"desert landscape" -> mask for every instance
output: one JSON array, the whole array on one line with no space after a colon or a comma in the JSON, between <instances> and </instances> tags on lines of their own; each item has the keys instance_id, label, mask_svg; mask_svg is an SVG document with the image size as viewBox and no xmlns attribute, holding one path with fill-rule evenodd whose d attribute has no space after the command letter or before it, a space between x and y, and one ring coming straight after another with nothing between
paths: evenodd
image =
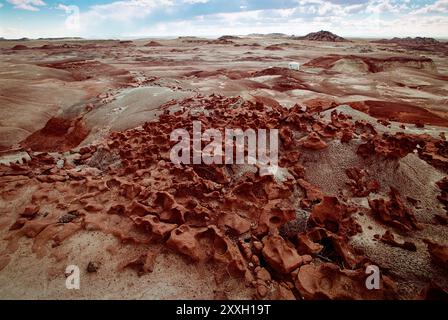
<instances>
[{"instance_id":1,"label":"desert landscape","mask_svg":"<svg viewBox=\"0 0 448 320\"><path fill-rule=\"evenodd\" d=\"M302 36L271 34L209 38L191 37L127 40L85 40L76 38L0 40L0 299L431 299L448 297L448 143L445 136L448 126L448 43L430 38L346 39L326 30ZM170 133L177 128L192 130L192 121L200 121L203 128L277 128L279 132L279 170L273 176L260 176L257 165L173 164L170 160ZM67 290L65 285L67 265L80 266L80 290ZM372 290L365 288L367 266L376 265L381 272L381 288ZM288 66L292 61L301 67L296 70Z\"/></svg>"}]
</instances>

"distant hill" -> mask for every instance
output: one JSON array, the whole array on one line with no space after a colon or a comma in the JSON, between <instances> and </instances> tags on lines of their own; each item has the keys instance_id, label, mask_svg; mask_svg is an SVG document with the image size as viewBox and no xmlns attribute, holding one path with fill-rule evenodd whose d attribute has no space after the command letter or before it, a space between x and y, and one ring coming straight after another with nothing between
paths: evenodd
<instances>
[{"instance_id":1,"label":"distant hill","mask_svg":"<svg viewBox=\"0 0 448 320\"><path fill-rule=\"evenodd\" d=\"M83 40L83 38L81 37L50 37L48 38L39 38L36 40L43 40L47 41L58 40Z\"/></svg>"},{"instance_id":2,"label":"distant hill","mask_svg":"<svg viewBox=\"0 0 448 320\"><path fill-rule=\"evenodd\" d=\"M33 40L48 41L75 40L84 40L84 38L80 37L56 37L44 38L32 39L24 37L22 38L11 39L7 39L3 37L0 37L0 41L28 41Z\"/></svg>"},{"instance_id":3,"label":"distant hill","mask_svg":"<svg viewBox=\"0 0 448 320\"><path fill-rule=\"evenodd\" d=\"M413 38L409 37L404 38L400 38L394 37L396 38L371 41L374 43L385 44L389 44L405 48L409 50L412 50L428 52L436 52L444 55L448 55L448 42L440 41L433 38L425 37L417 37Z\"/></svg>"},{"instance_id":4,"label":"distant hill","mask_svg":"<svg viewBox=\"0 0 448 320\"><path fill-rule=\"evenodd\" d=\"M267 36L274 37L286 37L289 35L282 33L270 33L268 34L267 35Z\"/></svg>"},{"instance_id":5,"label":"distant hill","mask_svg":"<svg viewBox=\"0 0 448 320\"><path fill-rule=\"evenodd\" d=\"M247 36L252 37L284 37L288 37L288 35L283 33L270 33L266 34L256 33L252 33L247 35Z\"/></svg>"},{"instance_id":6,"label":"distant hill","mask_svg":"<svg viewBox=\"0 0 448 320\"><path fill-rule=\"evenodd\" d=\"M2 37L1 39L0 37L0 41L27 41L31 40L29 38L25 38L24 36L24 38L10 39L9 39Z\"/></svg>"},{"instance_id":7,"label":"distant hill","mask_svg":"<svg viewBox=\"0 0 448 320\"><path fill-rule=\"evenodd\" d=\"M218 40L234 40L241 39L237 36L227 35L224 35L220 37L219 36Z\"/></svg>"},{"instance_id":8,"label":"distant hill","mask_svg":"<svg viewBox=\"0 0 448 320\"><path fill-rule=\"evenodd\" d=\"M375 41L373 42L380 43L393 43L407 45L434 45L440 43L439 41L433 38L425 37L417 37L413 38L411 37L401 38L395 37L391 39L384 39Z\"/></svg>"},{"instance_id":9,"label":"distant hill","mask_svg":"<svg viewBox=\"0 0 448 320\"><path fill-rule=\"evenodd\" d=\"M307 34L306 36L300 37L293 37L293 39L300 40L322 41L337 42L343 42L348 41L348 40L333 33L328 31L320 30L322 31Z\"/></svg>"}]
</instances>

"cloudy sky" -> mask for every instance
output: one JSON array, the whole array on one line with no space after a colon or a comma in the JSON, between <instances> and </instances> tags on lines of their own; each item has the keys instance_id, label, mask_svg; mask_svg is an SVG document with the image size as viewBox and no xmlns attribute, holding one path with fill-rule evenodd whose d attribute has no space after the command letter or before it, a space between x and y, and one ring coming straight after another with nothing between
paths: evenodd
<instances>
[{"instance_id":1,"label":"cloudy sky","mask_svg":"<svg viewBox=\"0 0 448 320\"><path fill-rule=\"evenodd\" d=\"M10 38L21 37L45 37L78 36L89 38L115 38L193 35L202 36L216 36L227 34L269 33L276 32L299 35L320 30L328 30L346 37L430 36L440 38L448 38L448 0L269 0L119 0L115 1L97 0L0 0L0 37Z\"/></svg>"}]
</instances>

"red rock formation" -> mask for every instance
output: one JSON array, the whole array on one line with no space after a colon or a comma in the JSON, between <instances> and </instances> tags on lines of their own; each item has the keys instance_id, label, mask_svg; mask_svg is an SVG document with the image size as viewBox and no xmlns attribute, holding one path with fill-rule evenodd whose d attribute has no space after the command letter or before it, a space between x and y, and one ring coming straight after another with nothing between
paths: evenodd
<instances>
[{"instance_id":1,"label":"red rock formation","mask_svg":"<svg viewBox=\"0 0 448 320\"><path fill-rule=\"evenodd\" d=\"M432 112L421 107L406 103L402 103L387 101L379 101L368 100L360 102L349 102L347 104L356 109L369 114L374 117L383 121L393 120L399 122L415 124L421 123L431 125L444 126L448 126L448 120L445 119Z\"/></svg>"},{"instance_id":2,"label":"red rock formation","mask_svg":"<svg viewBox=\"0 0 448 320\"><path fill-rule=\"evenodd\" d=\"M131 218L137 226L143 226L150 232L163 238L167 236L171 231L175 229L178 225L174 224L161 222L157 216L147 215L143 216L145 217L135 216L131 216Z\"/></svg>"},{"instance_id":3,"label":"red rock formation","mask_svg":"<svg viewBox=\"0 0 448 320\"><path fill-rule=\"evenodd\" d=\"M346 300L352 300L370 299L375 300L392 299L396 297L396 289L394 284L388 277L382 276L381 286L380 290L368 290L365 284L365 280L367 276L364 269L354 270L340 270L336 265L329 263L325 263L320 265L310 264L302 266L299 271L295 284L300 293L305 300L319 299Z\"/></svg>"},{"instance_id":4,"label":"red rock formation","mask_svg":"<svg viewBox=\"0 0 448 320\"><path fill-rule=\"evenodd\" d=\"M335 197L324 196L323 201L315 206L310 216L310 220L317 226L322 227L336 234L349 235L353 235L360 231L360 226L350 217L353 212L353 209L339 202L339 200Z\"/></svg>"},{"instance_id":5,"label":"red rock formation","mask_svg":"<svg viewBox=\"0 0 448 320\"><path fill-rule=\"evenodd\" d=\"M444 206L445 211L448 212L448 177L446 177L441 180L437 182L437 186L440 188L441 192L441 193L437 198Z\"/></svg>"},{"instance_id":6,"label":"red rock formation","mask_svg":"<svg viewBox=\"0 0 448 320\"><path fill-rule=\"evenodd\" d=\"M447 301L448 299L448 288L445 288L433 281L431 281L431 283L421 290L421 292L417 295L416 300L436 300Z\"/></svg>"},{"instance_id":7,"label":"red rock formation","mask_svg":"<svg viewBox=\"0 0 448 320\"><path fill-rule=\"evenodd\" d=\"M153 271L155 262L158 254L158 252L153 252L149 251L145 254L143 254L129 260L125 261L124 261L118 266L118 270L122 270L126 268L131 268L137 271L138 275L142 275L146 273L149 273Z\"/></svg>"},{"instance_id":8,"label":"red rock formation","mask_svg":"<svg viewBox=\"0 0 448 320\"><path fill-rule=\"evenodd\" d=\"M281 273L289 273L301 265L303 261L301 257L293 246L288 245L282 237L277 235L266 236L263 240L263 248L262 253L267 262L272 268Z\"/></svg>"},{"instance_id":9,"label":"red rock formation","mask_svg":"<svg viewBox=\"0 0 448 320\"><path fill-rule=\"evenodd\" d=\"M437 244L430 241L426 241L428 250L434 262L443 268L448 269L448 246L444 245Z\"/></svg>"},{"instance_id":10,"label":"red rock formation","mask_svg":"<svg viewBox=\"0 0 448 320\"><path fill-rule=\"evenodd\" d=\"M307 206L305 207L309 207L313 204L318 203L324 198L324 194L323 193L319 188L315 186L303 179L298 179L298 184L299 182L300 187L304 189L306 198L301 201Z\"/></svg>"},{"instance_id":11,"label":"red rock formation","mask_svg":"<svg viewBox=\"0 0 448 320\"><path fill-rule=\"evenodd\" d=\"M420 158L421 158L435 167L439 168L443 170L448 170L448 142L443 140L439 140L428 136L424 136L419 138L423 147L417 150ZM419 139L417 136L415 139Z\"/></svg>"},{"instance_id":12,"label":"red rock formation","mask_svg":"<svg viewBox=\"0 0 448 320\"><path fill-rule=\"evenodd\" d=\"M67 160L61 166L57 161L64 155L30 152L31 160L22 164L0 165L1 192L6 198L21 192L20 179L25 179L35 190L30 201L19 208L10 226L8 252L16 251L19 238L32 237L34 251L42 256L49 250L48 243L57 245L80 230L99 230L128 243L143 246L156 242L196 262L212 262L227 273L244 280L247 285L252 286L257 298L290 298L302 296L308 298L389 298L389 290L366 293L360 289L365 276L361 269L366 258L350 246L349 238L362 231L352 216L355 211L342 197L328 196L310 180L306 181L301 156L327 145L321 137L330 140L340 139L345 134L362 135L372 154L403 156L418 147L428 152L443 153L444 147L427 137L406 135L378 136L373 127L363 122L356 123L344 114L333 112L329 122L297 105L290 109L262 100L246 101L239 97L228 98L215 95L204 97L200 95L179 101L171 101L160 107L163 112L159 120L146 123L141 127L112 133L96 145L71 150L69 144L74 121L54 120L28 143L41 139L40 145L60 151L70 149L73 162ZM281 141L279 166L291 173L283 183L269 176L261 177L255 166L241 174L237 174L238 167L230 165L173 165L169 156L172 143L169 136L174 129L184 128L192 134L192 120L200 120L203 128L279 128ZM371 202L372 212L386 223L408 230L417 228L416 220L395 191L391 191L391 200L378 199ZM359 196L367 196L379 188L363 169L348 169L352 191ZM152 271L157 252L140 253L121 263L122 268L132 267L140 274ZM295 222L300 226L287 234L282 232L284 225ZM296 135L308 134L300 148ZM0 268L8 263L8 259L1 259ZM189 112L198 108L207 112L199 113ZM445 182L439 182L440 188L445 191ZM285 71L266 69L266 73ZM325 260L333 263L321 267ZM46 215L47 207L55 208ZM174 106L177 112L167 111ZM392 241L386 234L384 241ZM303 268L311 262L312 267Z\"/></svg>"},{"instance_id":13,"label":"red rock formation","mask_svg":"<svg viewBox=\"0 0 448 320\"><path fill-rule=\"evenodd\" d=\"M303 140L299 143L302 147L313 150L321 150L327 148L327 143L321 139L317 133L313 132L312 132Z\"/></svg>"},{"instance_id":14,"label":"red rock formation","mask_svg":"<svg viewBox=\"0 0 448 320\"><path fill-rule=\"evenodd\" d=\"M371 193L375 193L379 191L380 186L377 180L373 179L368 179L367 174L364 170L357 168L350 168L345 170L347 175L351 180L351 181L347 183L351 188L354 197L366 197Z\"/></svg>"},{"instance_id":15,"label":"red rock formation","mask_svg":"<svg viewBox=\"0 0 448 320\"><path fill-rule=\"evenodd\" d=\"M89 133L89 131L81 118L72 120L59 118L52 118L47 123L44 128L35 132L26 138L21 144L25 148L29 148L35 151L67 151L77 146L86 138Z\"/></svg>"},{"instance_id":16,"label":"red rock formation","mask_svg":"<svg viewBox=\"0 0 448 320\"><path fill-rule=\"evenodd\" d=\"M405 231L417 230L421 228L418 223L417 220L411 210L406 207L403 202L397 189L391 187L389 195L391 200L377 199L369 200L369 204L372 210L372 214L376 217L382 222L390 225L400 230Z\"/></svg>"},{"instance_id":17,"label":"red rock formation","mask_svg":"<svg viewBox=\"0 0 448 320\"><path fill-rule=\"evenodd\" d=\"M363 261L364 261L363 257L356 254L354 250L347 242L348 237L345 234L341 235L334 234L334 233L323 228L314 228L306 233L306 237L312 241L317 244L321 244L322 248L319 252L320 256L324 256L328 259L351 269L358 268Z\"/></svg>"},{"instance_id":18,"label":"red rock formation","mask_svg":"<svg viewBox=\"0 0 448 320\"><path fill-rule=\"evenodd\" d=\"M323 247L324 246L320 244L312 241L306 234L298 234L297 237L297 250L299 254L303 255L307 254L310 255L314 255L322 251Z\"/></svg>"},{"instance_id":19,"label":"red rock formation","mask_svg":"<svg viewBox=\"0 0 448 320\"><path fill-rule=\"evenodd\" d=\"M395 235L388 230L382 235L380 239L381 241L390 245L394 247L398 247L406 250L413 251L417 251L417 249L414 243L406 241L402 242L399 242L395 240Z\"/></svg>"},{"instance_id":20,"label":"red rock formation","mask_svg":"<svg viewBox=\"0 0 448 320\"><path fill-rule=\"evenodd\" d=\"M384 134L381 137L377 135L369 138L367 142L363 144L358 147L357 154L365 158L374 155L380 155L392 159L397 159L405 157L408 154L416 150L420 142L420 140L408 135L400 133L395 134L397 135L392 135Z\"/></svg>"}]
</instances>

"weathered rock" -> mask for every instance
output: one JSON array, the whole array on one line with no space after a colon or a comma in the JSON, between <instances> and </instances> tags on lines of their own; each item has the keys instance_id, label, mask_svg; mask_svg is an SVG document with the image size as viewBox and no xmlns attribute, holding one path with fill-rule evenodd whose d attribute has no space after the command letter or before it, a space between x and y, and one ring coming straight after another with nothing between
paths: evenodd
<instances>
[{"instance_id":1,"label":"weathered rock","mask_svg":"<svg viewBox=\"0 0 448 320\"><path fill-rule=\"evenodd\" d=\"M285 240L281 237L277 235L273 235L267 236L263 239L263 244L264 246L262 252L264 257L270 266L279 272L284 273L288 273L295 269L303 263L301 256L297 252L293 247L289 246Z\"/></svg>"}]
</instances>

